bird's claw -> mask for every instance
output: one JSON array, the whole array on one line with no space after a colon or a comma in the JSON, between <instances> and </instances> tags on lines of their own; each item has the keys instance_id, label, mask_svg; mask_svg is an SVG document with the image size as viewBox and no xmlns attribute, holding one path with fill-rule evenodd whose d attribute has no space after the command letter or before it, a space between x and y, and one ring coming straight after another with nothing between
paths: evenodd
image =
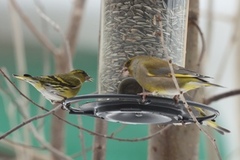
<instances>
[{"instance_id":1,"label":"bird's claw","mask_svg":"<svg viewBox=\"0 0 240 160\"><path fill-rule=\"evenodd\" d=\"M70 111L70 108L71 104L70 103L66 103L64 102L66 101L62 102L62 105L61 109L63 110Z\"/></svg>"},{"instance_id":2,"label":"bird's claw","mask_svg":"<svg viewBox=\"0 0 240 160\"><path fill-rule=\"evenodd\" d=\"M146 103L147 102L148 104L148 101L146 101L146 96L148 95L152 95L152 93L148 92L141 92L143 93L139 93L137 94L142 96L142 103Z\"/></svg>"},{"instance_id":3,"label":"bird's claw","mask_svg":"<svg viewBox=\"0 0 240 160\"><path fill-rule=\"evenodd\" d=\"M179 103L180 95L175 95L173 98L173 99L176 105L177 104Z\"/></svg>"}]
</instances>

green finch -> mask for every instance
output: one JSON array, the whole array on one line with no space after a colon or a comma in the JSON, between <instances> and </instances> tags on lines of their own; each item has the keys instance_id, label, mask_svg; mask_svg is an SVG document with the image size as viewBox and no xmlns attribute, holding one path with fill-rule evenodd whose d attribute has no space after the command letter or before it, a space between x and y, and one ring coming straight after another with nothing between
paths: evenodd
<instances>
[{"instance_id":1,"label":"green finch","mask_svg":"<svg viewBox=\"0 0 240 160\"><path fill-rule=\"evenodd\" d=\"M137 82L146 90L150 92L154 95L154 94L167 95L178 95L179 93L173 81L171 72L169 66L168 62L159 58L148 56L135 56L127 61L124 65L122 72L123 76L130 76L136 79ZM171 64L173 65L174 75L176 78L181 91L184 93L190 90L196 89L200 87L207 86L214 86L221 87L220 85L214 84L207 81L202 78L210 78L210 77L202 75L184 68L175 64Z\"/></svg>"}]
</instances>

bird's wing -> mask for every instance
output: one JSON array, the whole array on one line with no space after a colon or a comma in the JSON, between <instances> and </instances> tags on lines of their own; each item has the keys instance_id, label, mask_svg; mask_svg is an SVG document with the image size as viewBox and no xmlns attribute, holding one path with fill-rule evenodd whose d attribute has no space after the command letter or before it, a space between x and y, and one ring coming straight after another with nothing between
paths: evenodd
<instances>
[{"instance_id":1,"label":"bird's wing","mask_svg":"<svg viewBox=\"0 0 240 160\"><path fill-rule=\"evenodd\" d=\"M211 120L207 120L209 121L206 121L206 125L213 128L221 134L222 134L222 135L226 133L230 133L230 131L229 130L218 125L215 121ZM193 107L199 112L200 117L203 117L207 115L205 111L201 108L197 107Z\"/></svg>"},{"instance_id":2,"label":"bird's wing","mask_svg":"<svg viewBox=\"0 0 240 160\"><path fill-rule=\"evenodd\" d=\"M211 78L211 77L203 75L202 75L193 71L187 69L176 65L173 65L175 76L179 78L184 77L190 77L205 78Z\"/></svg>"},{"instance_id":3,"label":"bird's wing","mask_svg":"<svg viewBox=\"0 0 240 160\"><path fill-rule=\"evenodd\" d=\"M158 60L152 61L147 61L143 62L143 66L146 70L147 68L148 76L155 77L163 76L164 77L171 77L171 71L167 62L167 61L156 59ZM173 64L173 68L175 77L178 78L190 78L194 77L201 78L210 78L212 77L202 75L190 70L184 68L177 65Z\"/></svg>"},{"instance_id":4,"label":"bird's wing","mask_svg":"<svg viewBox=\"0 0 240 160\"><path fill-rule=\"evenodd\" d=\"M59 75L57 76L44 76L36 77L39 81L41 83L44 85L50 86L54 86L58 85L63 87L76 88L80 86L81 85L81 81L77 78L73 76L65 76Z\"/></svg>"}]
</instances>

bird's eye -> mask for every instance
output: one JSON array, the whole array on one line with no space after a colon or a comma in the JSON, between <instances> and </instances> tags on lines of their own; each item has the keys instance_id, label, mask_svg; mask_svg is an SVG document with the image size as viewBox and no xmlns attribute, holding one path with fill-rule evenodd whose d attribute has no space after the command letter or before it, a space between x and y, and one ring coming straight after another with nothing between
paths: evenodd
<instances>
[{"instance_id":1,"label":"bird's eye","mask_svg":"<svg viewBox=\"0 0 240 160\"><path fill-rule=\"evenodd\" d=\"M131 63L131 60L128 60L125 65L125 67L129 67Z\"/></svg>"},{"instance_id":2,"label":"bird's eye","mask_svg":"<svg viewBox=\"0 0 240 160\"><path fill-rule=\"evenodd\" d=\"M125 67L121 70L122 74L123 72L127 72L129 70L127 69L129 68Z\"/></svg>"}]
</instances>

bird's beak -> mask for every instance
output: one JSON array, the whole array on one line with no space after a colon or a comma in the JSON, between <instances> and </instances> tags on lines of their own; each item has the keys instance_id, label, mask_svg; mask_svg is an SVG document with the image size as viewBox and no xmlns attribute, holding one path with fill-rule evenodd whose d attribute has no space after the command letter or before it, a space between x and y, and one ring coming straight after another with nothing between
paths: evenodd
<instances>
[{"instance_id":1,"label":"bird's beak","mask_svg":"<svg viewBox=\"0 0 240 160\"><path fill-rule=\"evenodd\" d=\"M93 82L93 78L89 76L86 76L85 81L88 82Z\"/></svg>"},{"instance_id":2,"label":"bird's beak","mask_svg":"<svg viewBox=\"0 0 240 160\"><path fill-rule=\"evenodd\" d=\"M129 72L127 67L123 67L123 69L121 71L121 75L124 77L128 77L129 76Z\"/></svg>"}]
</instances>

